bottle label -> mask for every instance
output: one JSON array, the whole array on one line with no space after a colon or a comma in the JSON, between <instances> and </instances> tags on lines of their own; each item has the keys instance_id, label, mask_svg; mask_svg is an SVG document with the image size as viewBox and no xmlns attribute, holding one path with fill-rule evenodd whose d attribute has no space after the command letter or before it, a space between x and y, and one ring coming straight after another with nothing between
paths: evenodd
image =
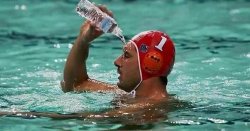
<instances>
[{"instance_id":1,"label":"bottle label","mask_svg":"<svg viewBox=\"0 0 250 131\"><path fill-rule=\"evenodd\" d=\"M100 22L100 26L102 30L106 33L108 32L112 25L112 23L111 19L107 18L102 18L104 19Z\"/></svg>"}]
</instances>

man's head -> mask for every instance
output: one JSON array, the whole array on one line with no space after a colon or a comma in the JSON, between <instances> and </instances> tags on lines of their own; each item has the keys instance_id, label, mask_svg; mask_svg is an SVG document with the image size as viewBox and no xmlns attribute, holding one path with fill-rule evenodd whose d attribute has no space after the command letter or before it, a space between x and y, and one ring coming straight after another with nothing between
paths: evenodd
<instances>
[{"instance_id":1,"label":"man's head","mask_svg":"<svg viewBox=\"0 0 250 131\"><path fill-rule=\"evenodd\" d=\"M116 59L114 63L118 68L117 71L120 75L118 78L119 80L118 84L117 82L118 87L128 92L129 92L135 88L141 80L140 76L140 72L138 62L138 58L136 48L132 43L133 42L128 42L123 48L123 54Z\"/></svg>"},{"instance_id":2,"label":"man's head","mask_svg":"<svg viewBox=\"0 0 250 131\"><path fill-rule=\"evenodd\" d=\"M172 41L169 36L159 31L145 31L135 36L125 45L123 50L124 54L118 58L115 62L115 64L118 68L118 73L120 74L119 78L118 87L128 92L132 91L139 86L142 81L154 77L167 77L171 71L174 64L175 58L175 50L174 45Z\"/></svg>"}]
</instances>

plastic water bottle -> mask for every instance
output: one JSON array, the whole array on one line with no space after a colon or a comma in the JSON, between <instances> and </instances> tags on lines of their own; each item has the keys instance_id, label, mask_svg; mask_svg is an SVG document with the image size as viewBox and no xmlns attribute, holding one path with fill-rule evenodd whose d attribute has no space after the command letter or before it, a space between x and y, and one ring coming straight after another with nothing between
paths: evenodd
<instances>
[{"instance_id":1,"label":"plastic water bottle","mask_svg":"<svg viewBox=\"0 0 250 131\"><path fill-rule=\"evenodd\" d=\"M76 8L77 13L81 16L87 19L93 23L100 29L105 33L111 33L115 35L120 38L123 43L127 43L125 41L124 35L123 37L122 31L118 26L117 22L111 17L107 14L102 11L92 3L90 1L86 0L80 0Z\"/></svg>"}]
</instances>

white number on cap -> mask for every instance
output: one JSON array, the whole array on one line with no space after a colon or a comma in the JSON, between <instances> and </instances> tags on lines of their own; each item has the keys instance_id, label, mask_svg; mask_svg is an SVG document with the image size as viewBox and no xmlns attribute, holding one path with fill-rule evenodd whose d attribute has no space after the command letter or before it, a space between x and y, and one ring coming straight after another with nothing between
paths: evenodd
<instances>
[{"instance_id":1,"label":"white number on cap","mask_svg":"<svg viewBox=\"0 0 250 131\"><path fill-rule=\"evenodd\" d=\"M164 51L162 49L165 44L165 43L167 40L167 38L166 38L162 36L161 35L162 39L159 44L155 46L155 47L161 51Z\"/></svg>"}]
</instances>

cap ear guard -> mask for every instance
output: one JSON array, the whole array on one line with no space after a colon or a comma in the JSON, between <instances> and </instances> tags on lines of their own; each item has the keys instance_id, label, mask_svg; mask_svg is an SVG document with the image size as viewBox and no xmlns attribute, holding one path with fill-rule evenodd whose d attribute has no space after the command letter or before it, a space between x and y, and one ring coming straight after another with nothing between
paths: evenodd
<instances>
[{"instance_id":1,"label":"cap ear guard","mask_svg":"<svg viewBox=\"0 0 250 131\"><path fill-rule=\"evenodd\" d=\"M161 55L161 54L156 51L152 51L148 52L145 56L143 60L143 65L142 69L146 72L150 74L158 74L162 67L163 59Z\"/></svg>"}]
</instances>

